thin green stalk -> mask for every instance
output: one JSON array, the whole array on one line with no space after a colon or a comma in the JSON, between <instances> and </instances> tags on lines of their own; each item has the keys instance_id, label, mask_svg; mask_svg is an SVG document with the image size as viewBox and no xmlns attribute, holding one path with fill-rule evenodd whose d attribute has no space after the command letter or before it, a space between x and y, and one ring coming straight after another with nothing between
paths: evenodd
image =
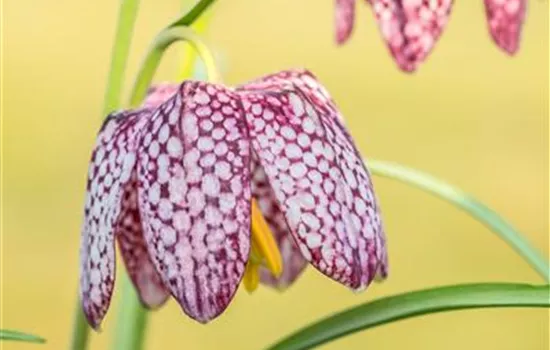
<instances>
[{"instance_id":1,"label":"thin green stalk","mask_svg":"<svg viewBox=\"0 0 550 350\"><path fill-rule=\"evenodd\" d=\"M82 309L81 302L80 298L77 297L76 301L75 310L73 329L73 336L71 345L70 349L75 350L82 350L86 349L90 329Z\"/></svg>"},{"instance_id":2,"label":"thin green stalk","mask_svg":"<svg viewBox=\"0 0 550 350\"><path fill-rule=\"evenodd\" d=\"M183 15L178 19L168 26L168 28L182 26L189 26L195 22L216 0L200 0L191 10Z\"/></svg>"},{"instance_id":3,"label":"thin green stalk","mask_svg":"<svg viewBox=\"0 0 550 350\"><path fill-rule=\"evenodd\" d=\"M122 292L122 302L119 308L116 331L112 349L121 350L139 350L143 349L145 341L146 329L148 316L147 311L141 304L134 288L127 274L124 274Z\"/></svg>"},{"instance_id":4,"label":"thin green stalk","mask_svg":"<svg viewBox=\"0 0 550 350\"><path fill-rule=\"evenodd\" d=\"M134 84L130 99L130 103L133 107L139 105L145 96L152 81L161 59L166 49L175 42L182 41L188 42L197 52L203 61L207 70L208 80L214 82L219 80L219 75L216 68L215 61L211 52L207 47L194 32L193 30L187 27L171 27L164 30L157 36L143 62Z\"/></svg>"},{"instance_id":5,"label":"thin green stalk","mask_svg":"<svg viewBox=\"0 0 550 350\"><path fill-rule=\"evenodd\" d=\"M309 349L355 332L365 330L399 320L430 314L463 309L507 307L550 307L550 289L549 285L535 286L523 284L499 283L483 283L456 285L420 290L382 298L349 309L312 324L296 332L267 349L272 350L300 350Z\"/></svg>"},{"instance_id":6,"label":"thin green stalk","mask_svg":"<svg viewBox=\"0 0 550 350\"><path fill-rule=\"evenodd\" d=\"M104 100L104 104L102 116L105 116L114 110L118 109L121 105L121 99L122 89L127 61L131 43L133 31L138 11L140 0L122 0L120 6L118 23L112 50L111 63Z\"/></svg>"},{"instance_id":7,"label":"thin green stalk","mask_svg":"<svg viewBox=\"0 0 550 350\"><path fill-rule=\"evenodd\" d=\"M485 225L495 233L522 256L547 282L550 281L550 268L548 260L539 253L528 241L523 235L496 213L470 195L453 186L422 172L395 163L373 160L367 161L368 167L373 174L397 180L416 187L443 199L462 209L467 213Z\"/></svg>"},{"instance_id":8,"label":"thin green stalk","mask_svg":"<svg viewBox=\"0 0 550 350\"><path fill-rule=\"evenodd\" d=\"M104 99L102 113L102 118L120 107L120 103L126 65L134 27L137 16L140 0L121 0L119 9L119 13L115 37L112 49L111 62ZM80 304L80 298L77 296L77 304L73 326L73 334L70 349L75 350L86 350L89 333L89 328Z\"/></svg>"},{"instance_id":9,"label":"thin green stalk","mask_svg":"<svg viewBox=\"0 0 550 350\"><path fill-rule=\"evenodd\" d=\"M177 71L176 80L178 81L182 81L191 77L194 78L197 70L197 65L199 62L196 51L189 47L183 47L181 58L181 64ZM212 16L210 13L204 13L193 22L193 28L197 33L202 34L205 30ZM189 2L195 2L192 0L182 0L182 4L185 9L187 7Z\"/></svg>"}]
</instances>

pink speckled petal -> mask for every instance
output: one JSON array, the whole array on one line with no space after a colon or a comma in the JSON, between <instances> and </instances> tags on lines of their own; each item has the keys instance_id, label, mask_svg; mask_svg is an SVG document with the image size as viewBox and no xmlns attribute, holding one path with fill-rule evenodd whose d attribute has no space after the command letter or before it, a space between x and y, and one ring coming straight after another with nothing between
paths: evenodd
<instances>
[{"instance_id":1,"label":"pink speckled petal","mask_svg":"<svg viewBox=\"0 0 550 350\"><path fill-rule=\"evenodd\" d=\"M143 234L143 230L137 202L137 174L134 172L125 192L122 201L122 208L121 217L116 232L116 236L122 257L131 280L136 288L140 300L145 307L153 309L161 306L171 294L164 285L160 276L156 270L151 260ZM153 109L159 106L173 96L180 85L168 83L162 83L150 88L146 97L142 105L143 108Z\"/></svg>"},{"instance_id":2,"label":"pink speckled petal","mask_svg":"<svg viewBox=\"0 0 550 350\"><path fill-rule=\"evenodd\" d=\"M453 0L370 0L372 8L379 24L381 34L400 69L407 72L412 72L426 59L436 43L448 21L451 11Z\"/></svg>"},{"instance_id":3,"label":"pink speckled petal","mask_svg":"<svg viewBox=\"0 0 550 350\"><path fill-rule=\"evenodd\" d=\"M515 54L519 48L522 27L525 16L527 5L527 0L485 0L485 4L486 14L489 30L494 41L498 46L506 52L511 55Z\"/></svg>"},{"instance_id":4,"label":"pink speckled petal","mask_svg":"<svg viewBox=\"0 0 550 350\"><path fill-rule=\"evenodd\" d=\"M283 262L283 271L279 278L274 277L270 271L262 266L260 269L260 281L264 284L280 289L284 289L294 282L306 267L307 263L300 252L291 235L283 213L280 208L264 170L257 160L253 155L252 174L252 196L256 199L261 210L273 234L278 246Z\"/></svg>"},{"instance_id":5,"label":"pink speckled petal","mask_svg":"<svg viewBox=\"0 0 550 350\"><path fill-rule=\"evenodd\" d=\"M240 87L240 91L245 97L244 106L254 149L264 170L293 236L304 258L326 275L354 289L361 289L367 286L379 270L385 246L382 240L383 230L379 211L373 191L370 177L343 123L342 119L325 90L310 73L303 71L286 71Z\"/></svg>"},{"instance_id":6,"label":"pink speckled petal","mask_svg":"<svg viewBox=\"0 0 550 350\"><path fill-rule=\"evenodd\" d=\"M306 70L292 70L282 72L272 77L278 79L286 79L294 84L295 87L301 91L318 110L332 120L335 125L346 135L345 137L348 142L349 149L353 149L356 155L360 156L359 152L355 146L351 136L345 126L345 122L335 103L325 88L312 73ZM375 238L376 254L378 262L377 279L382 280L387 277L389 269L386 245L386 237L385 230L381 220L375 229ZM365 169L368 182L370 182L370 187L367 183L367 188L373 192L369 202L373 206L377 216L380 216L380 211L377 197L376 197L368 169Z\"/></svg>"},{"instance_id":7,"label":"pink speckled petal","mask_svg":"<svg viewBox=\"0 0 550 350\"><path fill-rule=\"evenodd\" d=\"M109 306L115 278L115 259L114 238L117 225L121 217L122 205L122 197L135 165L135 142L136 134L150 114L147 110L112 113L106 120L98 136L89 168L85 209L85 216L82 230L81 249L80 284L80 294L84 312L91 326L97 329Z\"/></svg>"},{"instance_id":8,"label":"pink speckled petal","mask_svg":"<svg viewBox=\"0 0 550 350\"><path fill-rule=\"evenodd\" d=\"M336 30L335 35L336 43L341 44L345 43L349 38L352 32L354 24L355 16L355 0L335 0L335 28Z\"/></svg>"},{"instance_id":9,"label":"pink speckled petal","mask_svg":"<svg viewBox=\"0 0 550 350\"><path fill-rule=\"evenodd\" d=\"M164 285L160 276L156 270L151 260L143 234L143 230L138 207L137 195L138 191L137 186L137 174L133 172L122 199L122 209L116 231L116 236L123 261L130 278L138 292L139 299L145 307L152 309L159 307L166 301L170 294Z\"/></svg>"},{"instance_id":10,"label":"pink speckled petal","mask_svg":"<svg viewBox=\"0 0 550 350\"><path fill-rule=\"evenodd\" d=\"M139 206L145 230L145 238L157 269L163 280L186 314L200 322L208 322L224 311L232 299L244 272L250 249L250 150L248 133L240 105L233 92L220 86L201 82L187 81L181 85L176 94L158 108L144 130L138 151Z\"/></svg>"},{"instance_id":11,"label":"pink speckled petal","mask_svg":"<svg viewBox=\"0 0 550 350\"><path fill-rule=\"evenodd\" d=\"M289 89L289 84L303 93L316 108L322 110L324 114L334 119L334 122L341 125L341 129L346 133L345 123L336 105L328 92L312 73L303 69L295 69L280 72L276 74L269 75L257 80L250 82L244 86L247 89L263 90L276 89ZM383 225L380 226L376 236L376 252L378 263L377 280L382 280L386 278L388 274L388 262L386 244L386 237ZM376 204L376 208L380 208L375 195L374 200ZM351 140L349 133L347 138Z\"/></svg>"}]
</instances>

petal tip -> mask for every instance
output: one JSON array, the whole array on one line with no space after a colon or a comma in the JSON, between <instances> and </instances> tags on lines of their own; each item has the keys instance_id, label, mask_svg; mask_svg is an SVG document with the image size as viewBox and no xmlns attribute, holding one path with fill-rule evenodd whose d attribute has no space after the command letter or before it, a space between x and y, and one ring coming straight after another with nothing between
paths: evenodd
<instances>
[{"instance_id":1,"label":"petal tip","mask_svg":"<svg viewBox=\"0 0 550 350\"><path fill-rule=\"evenodd\" d=\"M341 46L349 39L349 35L346 36L341 34L342 33L337 33L335 37L335 42L337 46Z\"/></svg>"},{"instance_id":2,"label":"petal tip","mask_svg":"<svg viewBox=\"0 0 550 350\"><path fill-rule=\"evenodd\" d=\"M502 45L497 43L498 47L506 54L511 57L515 56L518 52L519 50L519 46L517 45Z\"/></svg>"},{"instance_id":3,"label":"petal tip","mask_svg":"<svg viewBox=\"0 0 550 350\"><path fill-rule=\"evenodd\" d=\"M84 302L81 303L82 307L82 312L88 324L94 331L99 333L102 332L101 323L101 319L98 319L91 314L86 307Z\"/></svg>"}]
</instances>

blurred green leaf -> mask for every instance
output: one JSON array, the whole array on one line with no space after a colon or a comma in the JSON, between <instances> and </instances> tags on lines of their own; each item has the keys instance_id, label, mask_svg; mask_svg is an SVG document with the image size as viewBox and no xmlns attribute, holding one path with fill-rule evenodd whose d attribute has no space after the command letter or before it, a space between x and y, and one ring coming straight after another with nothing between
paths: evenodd
<instances>
[{"instance_id":1,"label":"blurred green leaf","mask_svg":"<svg viewBox=\"0 0 550 350\"><path fill-rule=\"evenodd\" d=\"M9 330L4 330L0 329L0 340L6 340L17 341L37 343L45 343L46 341L45 339L37 336L17 331Z\"/></svg>"},{"instance_id":2,"label":"blurred green leaf","mask_svg":"<svg viewBox=\"0 0 550 350\"><path fill-rule=\"evenodd\" d=\"M440 287L411 292L383 298L352 308L329 317L300 330L272 346L268 350L296 350L309 349L354 332L371 328L399 320L423 315L455 310L478 308L513 307L550 307L550 289L549 285L541 286L535 286L523 284L487 283L489 284L469 284Z\"/></svg>"},{"instance_id":3,"label":"blurred green leaf","mask_svg":"<svg viewBox=\"0 0 550 350\"><path fill-rule=\"evenodd\" d=\"M373 160L366 161L370 171L375 175L394 179L413 186L423 190L449 202L458 207L485 225L511 246L515 250L544 278L546 282L550 282L550 266L547 258L543 257L529 242L524 236L495 212L473 197L457 188L428 174L395 163Z\"/></svg>"}]
</instances>

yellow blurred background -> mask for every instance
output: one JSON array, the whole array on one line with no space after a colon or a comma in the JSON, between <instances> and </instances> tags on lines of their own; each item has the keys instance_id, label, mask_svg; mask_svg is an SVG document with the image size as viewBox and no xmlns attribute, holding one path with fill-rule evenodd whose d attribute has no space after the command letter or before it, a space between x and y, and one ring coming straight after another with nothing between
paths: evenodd
<instances>
[{"instance_id":1,"label":"yellow blurred background","mask_svg":"<svg viewBox=\"0 0 550 350\"><path fill-rule=\"evenodd\" d=\"M205 38L218 54L226 82L232 84L289 67L307 67L317 74L337 101L360 148L366 157L396 161L431 173L465 189L505 216L548 256L548 98L548 1L531 1L519 55L511 59L498 50L487 35L482 1L457 1L449 25L429 60L414 76L404 74L397 70L380 38L370 9L360 0L352 41L338 49L333 43L333 0L229 0L216 2ZM67 349L76 295L79 240L87 164L98 127L119 1L107 0L86 1L2 0L2 157L1 327L29 331L48 338L46 346L3 342L2 349ZM543 282L513 251L479 223L444 202L390 180L374 178L389 238L390 279L356 295L310 269L284 295L263 287L250 296L242 288L224 315L205 327L185 317L174 301L152 314L146 349L259 349L311 321L347 307L395 293L444 284L488 281ZM476 310L436 315L404 321L359 333L326 345L321 349L549 349L549 310L508 310ZM180 12L181 0L142 1L127 72L127 92L145 50L155 34ZM119 283L101 334L93 334L90 349L107 349L113 335L120 294ZM172 80L179 64L177 48L170 50L157 76L157 80Z\"/></svg>"}]
</instances>

